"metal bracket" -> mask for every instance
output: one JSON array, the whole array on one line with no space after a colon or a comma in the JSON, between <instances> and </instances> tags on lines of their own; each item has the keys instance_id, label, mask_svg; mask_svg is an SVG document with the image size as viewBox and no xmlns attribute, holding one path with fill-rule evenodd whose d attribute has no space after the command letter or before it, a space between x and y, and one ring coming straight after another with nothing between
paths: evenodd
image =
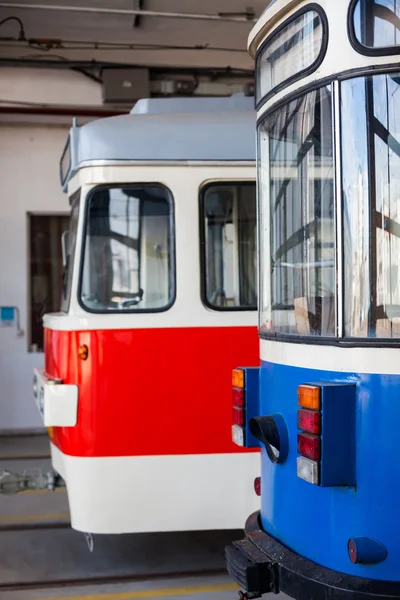
<instances>
[{"instance_id":1,"label":"metal bracket","mask_svg":"<svg viewBox=\"0 0 400 600\"><path fill-rule=\"evenodd\" d=\"M8 471L4 471L0 476L0 494L10 495L15 494L29 490L42 490L55 491L56 488L65 487L66 485L64 481L58 473L54 472L43 472L39 470L33 471L26 470L22 475Z\"/></svg>"},{"instance_id":2,"label":"metal bracket","mask_svg":"<svg viewBox=\"0 0 400 600\"><path fill-rule=\"evenodd\" d=\"M94 539L92 534L90 533L84 533L85 538L90 552L93 553L94 549Z\"/></svg>"},{"instance_id":3,"label":"metal bracket","mask_svg":"<svg viewBox=\"0 0 400 600\"><path fill-rule=\"evenodd\" d=\"M141 11L144 7L143 6L143 0L133 0L133 10ZM140 14L136 14L133 18L133 22L132 26L133 28L137 28L140 26L142 18Z\"/></svg>"}]
</instances>

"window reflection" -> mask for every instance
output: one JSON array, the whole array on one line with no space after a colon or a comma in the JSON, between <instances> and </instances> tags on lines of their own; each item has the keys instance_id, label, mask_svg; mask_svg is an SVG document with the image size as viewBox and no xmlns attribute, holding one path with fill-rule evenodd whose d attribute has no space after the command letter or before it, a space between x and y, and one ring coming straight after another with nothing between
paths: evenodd
<instances>
[{"instance_id":1,"label":"window reflection","mask_svg":"<svg viewBox=\"0 0 400 600\"><path fill-rule=\"evenodd\" d=\"M400 337L400 284L399 280L400 244L400 77L396 75L380 75L372 78L360 78L342 83L342 131L344 218L345 265L345 335L356 337Z\"/></svg>"},{"instance_id":2,"label":"window reflection","mask_svg":"<svg viewBox=\"0 0 400 600\"><path fill-rule=\"evenodd\" d=\"M331 91L329 86L312 92L278 110L259 127L260 162L259 167L260 195L260 261L262 297L260 315L262 331L300 335L335 336L335 251Z\"/></svg>"},{"instance_id":3,"label":"window reflection","mask_svg":"<svg viewBox=\"0 0 400 600\"><path fill-rule=\"evenodd\" d=\"M155 310L165 308L172 301L171 243L172 239L171 220L171 206L167 190L161 186L127 187L97 189L90 198L88 210L84 264L81 287L81 298L85 306L93 311L114 310Z\"/></svg>"},{"instance_id":4,"label":"window reflection","mask_svg":"<svg viewBox=\"0 0 400 600\"><path fill-rule=\"evenodd\" d=\"M353 17L355 34L358 41L364 46L368 48L382 48L400 45L400 0L359 0L356 4Z\"/></svg>"},{"instance_id":5,"label":"window reflection","mask_svg":"<svg viewBox=\"0 0 400 600\"><path fill-rule=\"evenodd\" d=\"M323 28L321 18L317 12L312 10L306 12L292 21L278 33L263 47L256 60L257 78L257 103L279 85L309 68L316 62L321 53L323 45Z\"/></svg>"}]
</instances>

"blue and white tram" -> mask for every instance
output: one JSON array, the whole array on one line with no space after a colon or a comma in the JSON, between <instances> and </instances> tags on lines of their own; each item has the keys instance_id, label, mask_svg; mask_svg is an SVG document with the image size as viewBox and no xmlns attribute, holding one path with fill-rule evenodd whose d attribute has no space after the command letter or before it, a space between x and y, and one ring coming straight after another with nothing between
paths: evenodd
<instances>
[{"instance_id":1,"label":"blue and white tram","mask_svg":"<svg viewBox=\"0 0 400 600\"><path fill-rule=\"evenodd\" d=\"M248 447L261 446L261 477L255 483L261 497L261 510L247 519L246 538L226 548L228 570L245 591L244 598L256 598L268 592L284 592L297 600L389 598L400 598L400 291L400 2L394 0L321 0L314 2L293 0L272 0L249 37L250 54L256 58L256 101L258 116L259 272L260 288L259 326L261 369L239 368L233 374L233 403L245 413L244 426L232 425L235 442Z\"/></svg>"}]
</instances>

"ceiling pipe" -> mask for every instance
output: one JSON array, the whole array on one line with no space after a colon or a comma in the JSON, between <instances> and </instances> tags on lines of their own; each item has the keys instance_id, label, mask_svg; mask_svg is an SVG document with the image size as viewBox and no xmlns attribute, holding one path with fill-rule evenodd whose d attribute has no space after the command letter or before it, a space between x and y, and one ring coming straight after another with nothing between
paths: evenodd
<instances>
[{"instance_id":1,"label":"ceiling pipe","mask_svg":"<svg viewBox=\"0 0 400 600\"><path fill-rule=\"evenodd\" d=\"M52 5L34 4L11 2L0 2L0 8L39 10L51 11L84 13L114 15L121 15L135 17L151 17L166 18L195 20L244 23L257 21L253 16L249 14L241 16L235 15L203 14L176 12L167 12L139 9L93 8L95 7L72 6Z\"/></svg>"},{"instance_id":2,"label":"ceiling pipe","mask_svg":"<svg viewBox=\"0 0 400 600\"><path fill-rule=\"evenodd\" d=\"M19 106L11 105L1 106L0 104L0 114L17 115L53 116L71 117L78 117L97 118L115 116L129 113L129 109L115 109L107 110L103 108L86 108L70 106L72 107L32 106Z\"/></svg>"},{"instance_id":3,"label":"ceiling pipe","mask_svg":"<svg viewBox=\"0 0 400 600\"><path fill-rule=\"evenodd\" d=\"M29 58L29 53L25 57L15 58L8 58L0 57L0 67L50 68L59 69L99 69L112 68L116 69L125 68L149 68L152 75L172 75L181 76L183 75L212 77L213 80L217 80L221 76L227 76L233 78L244 78L253 77L254 73L253 69L229 67L157 67L146 65L140 65L133 63L118 63L106 61L86 60L82 61L72 60L57 60L43 57L39 59L33 58Z\"/></svg>"}]
</instances>

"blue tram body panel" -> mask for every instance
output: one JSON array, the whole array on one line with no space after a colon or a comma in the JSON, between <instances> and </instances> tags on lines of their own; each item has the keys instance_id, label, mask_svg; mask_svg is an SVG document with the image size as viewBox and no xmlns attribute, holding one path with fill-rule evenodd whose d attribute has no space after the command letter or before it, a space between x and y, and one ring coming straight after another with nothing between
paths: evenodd
<instances>
[{"instance_id":1,"label":"blue tram body panel","mask_svg":"<svg viewBox=\"0 0 400 600\"><path fill-rule=\"evenodd\" d=\"M361 373L347 373L290 366L262 361L260 371L260 415L279 414L284 415L289 437L289 450L287 458L283 463L273 464L263 447L261 475L262 479L261 518L263 529L297 554L332 570L361 577L390 581L398 580L398 558L400 554L400 518L399 513L400 483L400 461L397 457L400 433L400 375L385 375ZM355 485L330 486L314 485L297 477L297 434L298 386L310 383L323 386L330 383L346 384L346 388L354 390L355 418L350 428L348 422L352 415L339 400L336 413L333 403L323 417L332 421L334 440L325 450L335 462L335 454L344 461L343 446L351 453L353 444L353 456L348 456L349 464L354 460ZM383 545L387 552L385 559L377 565L354 564L349 560L348 543L351 538L369 538ZM353 440L347 439L353 429ZM351 393L347 401L352 402Z\"/></svg>"}]
</instances>

